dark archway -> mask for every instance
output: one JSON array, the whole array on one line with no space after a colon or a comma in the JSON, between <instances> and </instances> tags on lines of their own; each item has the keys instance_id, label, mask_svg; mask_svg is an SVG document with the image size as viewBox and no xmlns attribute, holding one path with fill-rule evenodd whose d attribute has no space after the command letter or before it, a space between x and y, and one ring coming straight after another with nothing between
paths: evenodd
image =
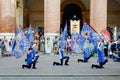
<instances>
[{"instance_id":1,"label":"dark archway","mask_svg":"<svg viewBox=\"0 0 120 80\"><path fill-rule=\"evenodd\" d=\"M62 22L63 20L61 27L63 31L66 23L67 21L68 28L67 26L68 31L67 29L69 36L70 34L70 20L74 18L75 15L76 17L76 19L81 21L80 24L80 31L81 29L83 24L82 17L82 12L81 8L77 5L73 3L69 4L65 7L64 7L63 11L63 15L62 20L63 18Z\"/></svg>"}]
</instances>

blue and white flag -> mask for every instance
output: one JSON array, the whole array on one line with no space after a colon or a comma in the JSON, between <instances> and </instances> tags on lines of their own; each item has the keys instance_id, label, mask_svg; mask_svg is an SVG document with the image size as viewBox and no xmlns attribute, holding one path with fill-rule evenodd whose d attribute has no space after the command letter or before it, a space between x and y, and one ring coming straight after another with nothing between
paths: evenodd
<instances>
[{"instance_id":1,"label":"blue and white flag","mask_svg":"<svg viewBox=\"0 0 120 80\"><path fill-rule=\"evenodd\" d=\"M90 39L94 46L97 46L97 44L100 38L101 38L100 35L95 32L91 32L90 35Z\"/></svg>"},{"instance_id":2,"label":"blue and white flag","mask_svg":"<svg viewBox=\"0 0 120 80\"><path fill-rule=\"evenodd\" d=\"M68 37L67 28L67 24L66 22L64 30L61 35L59 41L59 47L61 48L65 48L67 44L67 35Z\"/></svg>"},{"instance_id":3,"label":"blue and white flag","mask_svg":"<svg viewBox=\"0 0 120 80\"><path fill-rule=\"evenodd\" d=\"M76 44L78 44L76 40L77 40L78 34L76 31L72 30L71 38L71 42L70 47L74 53L75 52L77 51L75 50L79 50L77 46L79 46Z\"/></svg>"},{"instance_id":4,"label":"blue and white flag","mask_svg":"<svg viewBox=\"0 0 120 80\"><path fill-rule=\"evenodd\" d=\"M79 34L77 32L73 30L72 31L71 38L74 39L72 38L77 38Z\"/></svg>"},{"instance_id":5,"label":"blue and white flag","mask_svg":"<svg viewBox=\"0 0 120 80\"><path fill-rule=\"evenodd\" d=\"M72 30L71 35L71 43L70 48L71 48L73 52L78 53L80 52L80 49L81 45L79 43L80 38L78 32L77 32L74 30Z\"/></svg>"},{"instance_id":6,"label":"blue and white flag","mask_svg":"<svg viewBox=\"0 0 120 80\"><path fill-rule=\"evenodd\" d=\"M27 50L30 48L31 44L31 43L26 37L25 35L24 42L24 51L27 52Z\"/></svg>"},{"instance_id":7,"label":"blue and white flag","mask_svg":"<svg viewBox=\"0 0 120 80\"><path fill-rule=\"evenodd\" d=\"M67 44L67 41L63 39L60 37L59 42L59 48L65 48Z\"/></svg>"},{"instance_id":8,"label":"blue and white flag","mask_svg":"<svg viewBox=\"0 0 120 80\"><path fill-rule=\"evenodd\" d=\"M81 35L85 38L87 39L85 40L89 39L95 47L96 45L97 44L100 37L99 34L94 31L87 23L84 23L83 27L81 31Z\"/></svg>"},{"instance_id":9,"label":"blue and white flag","mask_svg":"<svg viewBox=\"0 0 120 80\"><path fill-rule=\"evenodd\" d=\"M67 31L67 24L66 22L64 30L61 35L62 39L62 40L67 39L68 34Z\"/></svg>"},{"instance_id":10,"label":"blue and white flag","mask_svg":"<svg viewBox=\"0 0 120 80\"><path fill-rule=\"evenodd\" d=\"M32 29L31 25L30 25L26 35L27 39L32 42L34 39L33 32L32 34Z\"/></svg>"},{"instance_id":11,"label":"blue and white flag","mask_svg":"<svg viewBox=\"0 0 120 80\"><path fill-rule=\"evenodd\" d=\"M12 54L17 58L21 57L24 53L24 38L25 36L21 28L19 26L18 31L18 32L13 42L12 49Z\"/></svg>"},{"instance_id":12,"label":"blue and white flag","mask_svg":"<svg viewBox=\"0 0 120 80\"><path fill-rule=\"evenodd\" d=\"M79 44L79 48L82 49L83 49L84 41L85 43L86 38L84 37L80 34L79 35L76 39L77 43Z\"/></svg>"},{"instance_id":13,"label":"blue and white flag","mask_svg":"<svg viewBox=\"0 0 120 80\"><path fill-rule=\"evenodd\" d=\"M90 37L90 33L93 31L87 23L84 23L81 31L81 35L87 39L91 38Z\"/></svg>"}]
</instances>

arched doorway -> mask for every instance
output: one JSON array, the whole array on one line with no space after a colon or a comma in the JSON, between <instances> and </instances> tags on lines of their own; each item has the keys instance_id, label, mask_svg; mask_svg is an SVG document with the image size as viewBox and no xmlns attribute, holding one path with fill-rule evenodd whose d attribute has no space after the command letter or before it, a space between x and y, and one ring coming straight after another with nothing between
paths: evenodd
<instances>
[{"instance_id":1,"label":"arched doorway","mask_svg":"<svg viewBox=\"0 0 120 80\"><path fill-rule=\"evenodd\" d=\"M36 1L32 0L24 0L23 3L23 21L24 29L27 29L31 23L33 30L34 28L34 31L39 33L40 36L44 34L44 0L34 0Z\"/></svg>"},{"instance_id":2,"label":"arched doorway","mask_svg":"<svg viewBox=\"0 0 120 80\"><path fill-rule=\"evenodd\" d=\"M80 31L82 26L83 21L82 10L77 4L72 3L70 4L69 4L63 8L63 12L62 21L61 29L64 30L64 28L67 21L68 28L67 26L67 31L70 36L70 20L75 18L73 17L76 16L75 20L80 20Z\"/></svg>"}]
</instances>

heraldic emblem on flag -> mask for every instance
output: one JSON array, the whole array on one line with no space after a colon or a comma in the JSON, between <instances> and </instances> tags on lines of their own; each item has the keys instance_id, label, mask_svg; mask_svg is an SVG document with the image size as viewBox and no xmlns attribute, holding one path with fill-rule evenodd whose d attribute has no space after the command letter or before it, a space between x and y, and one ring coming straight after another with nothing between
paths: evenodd
<instances>
[{"instance_id":1,"label":"heraldic emblem on flag","mask_svg":"<svg viewBox=\"0 0 120 80\"><path fill-rule=\"evenodd\" d=\"M89 38L90 34L92 31L93 30L89 27L90 26L86 24L88 23L84 23L81 33L81 35L87 39Z\"/></svg>"}]
</instances>

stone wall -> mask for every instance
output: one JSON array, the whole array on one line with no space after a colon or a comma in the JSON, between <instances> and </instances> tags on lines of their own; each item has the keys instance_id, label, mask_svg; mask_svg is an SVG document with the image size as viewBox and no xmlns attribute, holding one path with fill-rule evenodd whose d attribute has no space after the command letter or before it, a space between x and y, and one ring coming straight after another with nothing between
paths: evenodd
<instances>
[{"instance_id":1,"label":"stone wall","mask_svg":"<svg viewBox=\"0 0 120 80\"><path fill-rule=\"evenodd\" d=\"M14 33L15 31L15 7L14 3L15 5L15 0L0 0L0 33L7 33L5 32Z\"/></svg>"}]
</instances>

